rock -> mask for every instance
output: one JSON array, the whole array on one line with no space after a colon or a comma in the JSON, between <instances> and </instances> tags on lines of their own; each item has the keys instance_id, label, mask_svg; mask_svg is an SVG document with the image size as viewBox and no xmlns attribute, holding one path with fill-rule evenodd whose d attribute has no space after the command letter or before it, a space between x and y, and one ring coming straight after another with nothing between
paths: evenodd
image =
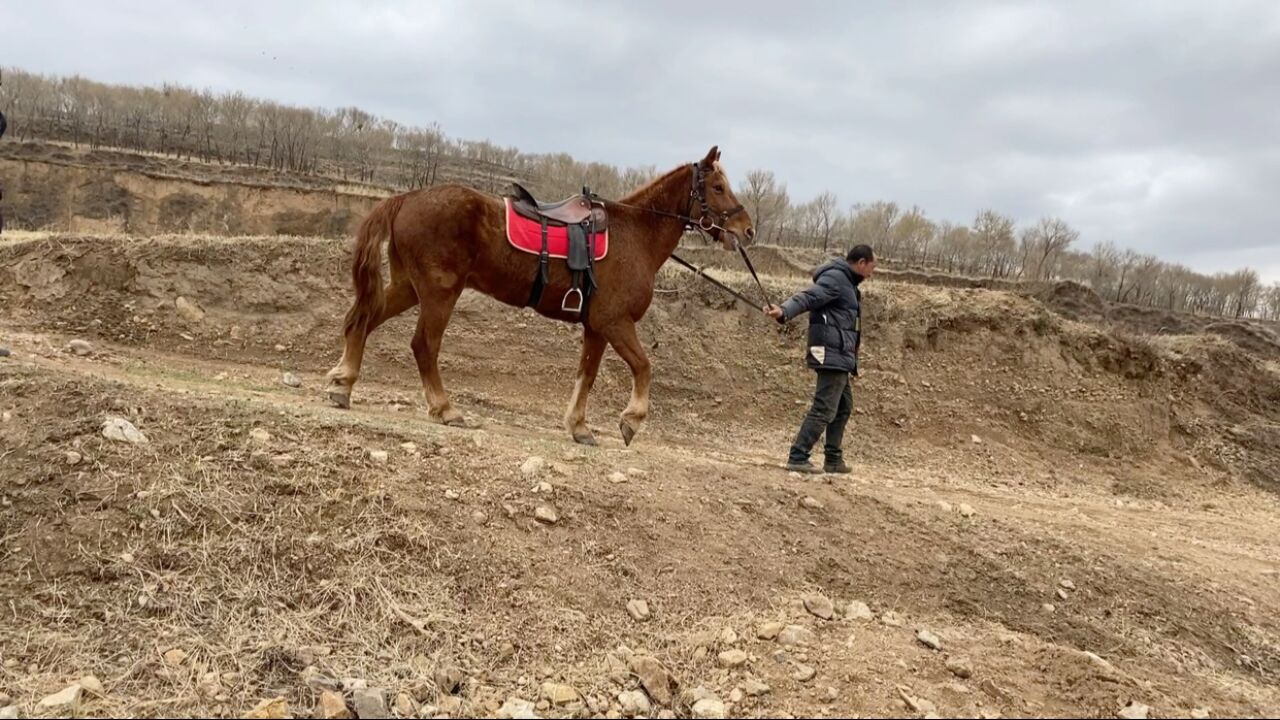
<instances>
[{"instance_id":1,"label":"rock","mask_svg":"<svg viewBox=\"0 0 1280 720\"><path fill-rule=\"evenodd\" d=\"M175 306L179 314L189 322L197 323L203 320L206 314L199 306L183 297L178 297L175 302Z\"/></svg>"},{"instance_id":2,"label":"rock","mask_svg":"<svg viewBox=\"0 0 1280 720\"><path fill-rule=\"evenodd\" d=\"M213 697L221 693L223 689L220 675L215 671L211 671L203 674L200 678L197 684L197 689L200 694L206 697Z\"/></svg>"},{"instance_id":3,"label":"rock","mask_svg":"<svg viewBox=\"0 0 1280 720\"><path fill-rule=\"evenodd\" d=\"M94 352L92 344L84 340L78 339L73 339L68 344L67 349L77 356L89 356Z\"/></svg>"},{"instance_id":4,"label":"rock","mask_svg":"<svg viewBox=\"0 0 1280 720\"><path fill-rule=\"evenodd\" d=\"M187 658L187 653L181 649L175 648L166 652L162 655L165 664L171 667L176 667L182 665Z\"/></svg>"},{"instance_id":5,"label":"rock","mask_svg":"<svg viewBox=\"0 0 1280 720\"><path fill-rule=\"evenodd\" d=\"M546 467L546 460L539 456L532 456L525 461L519 469L523 477L531 479L540 476L544 471Z\"/></svg>"},{"instance_id":6,"label":"rock","mask_svg":"<svg viewBox=\"0 0 1280 720\"><path fill-rule=\"evenodd\" d=\"M249 432L249 437L252 442L259 445L266 445L271 441L272 437L269 431L263 428L255 428Z\"/></svg>"},{"instance_id":7,"label":"rock","mask_svg":"<svg viewBox=\"0 0 1280 720\"><path fill-rule=\"evenodd\" d=\"M816 677L816 669L810 666L803 664L797 664L792 675L794 679L800 682L807 682Z\"/></svg>"},{"instance_id":8,"label":"rock","mask_svg":"<svg viewBox=\"0 0 1280 720\"><path fill-rule=\"evenodd\" d=\"M441 697L437 702L437 707L440 713L449 716L455 716L461 711L463 703L461 698L453 696Z\"/></svg>"},{"instance_id":9,"label":"rock","mask_svg":"<svg viewBox=\"0 0 1280 720\"><path fill-rule=\"evenodd\" d=\"M1066 590L1059 588L1056 592L1057 596L1062 600L1066 600L1070 597Z\"/></svg>"},{"instance_id":10,"label":"rock","mask_svg":"<svg viewBox=\"0 0 1280 720\"><path fill-rule=\"evenodd\" d=\"M642 469L634 467L629 467L625 470L627 475L633 477L642 477L648 474L646 471Z\"/></svg>"},{"instance_id":11,"label":"rock","mask_svg":"<svg viewBox=\"0 0 1280 720\"><path fill-rule=\"evenodd\" d=\"M553 525L557 523L559 519L558 514L554 508L548 505L540 505L535 510L535 519L539 522L549 525Z\"/></svg>"},{"instance_id":12,"label":"rock","mask_svg":"<svg viewBox=\"0 0 1280 720\"><path fill-rule=\"evenodd\" d=\"M751 697L759 697L771 692L770 686L754 678L749 678L742 686L745 693Z\"/></svg>"},{"instance_id":13,"label":"rock","mask_svg":"<svg viewBox=\"0 0 1280 720\"><path fill-rule=\"evenodd\" d=\"M386 718L390 717L386 702L386 690L379 688L364 688L353 693L352 702L357 718L364 720L371 718Z\"/></svg>"},{"instance_id":14,"label":"rock","mask_svg":"<svg viewBox=\"0 0 1280 720\"><path fill-rule=\"evenodd\" d=\"M396 697L393 703L393 709L396 714L402 717L413 717L417 709L416 705L410 696L405 693L399 693Z\"/></svg>"},{"instance_id":15,"label":"rock","mask_svg":"<svg viewBox=\"0 0 1280 720\"><path fill-rule=\"evenodd\" d=\"M84 691L100 698L106 696L106 692L104 686L96 676L90 675L80 679L78 683Z\"/></svg>"},{"instance_id":16,"label":"rock","mask_svg":"<svg viewBox=\"0 0 1280 720\"><path fill-rule=\"evenodd\" d=\"M461 495L457 491L450 489L445 491L444 495L446 499L453 501L457 501L461 499Z\"/></svg>"},{"instance_id":17,"label":"rock","mask_svg":"<svg viewBox=\"0 0 1280 720\"><path fill-rule=\"evenodd\" d=\"M699 687L691 694L694 700L691 704L691 712L693 718L718 719L727 717L727 710L722 700L704 687Z\"/></svg>"},{"instance_id":18,"label":"rock","mask_svg":"<svg viewBox=\"0 0 1280 720\"><path fill-rule=\"evenodd\" d=\"M739 637L735 630L731 627L724 627L719 634L716 641L722 646L731 646L736 645L739 641Z\"/></svg>"},{"instance_id":19,"label":"rock","mask_svg":"<svg viewBox=\"0 0 1280 720\"><path fill-rule=\"evenodd\" d=\"M976 510L971 506L965 503L961 503L958 507L958 511L961 516L967 518L973 517L976 514Z\"/></svg>"},{"instance_id":20,"label":"rock","mask_svg":"<svg viewBox=\"0 0 1280 720\"><path fill-rule=\"evenodd\" d=\"M560 707L575 703L582 702L583 698L577 690L571 686L548 682L541 685L541 697L551 703L552 707Z\"/></svg>"},{"instance_id":21,"label":"rock","mask_svg":"<svg viewBox=\"0 0 1280 720\"><path fill-rule=\"evenodd\" d=\"M953 507L950 502L938 500L938 506L943 512L947 513L951 513L953 511Z\"/></svg>"},{"instance_id":22,"label":"rock","mask_svg":"<svg viewBox=\"0 0 1280 720\"><path fill-rule=\"evenodd\" d=\"M626 608L631 617L638 622L642 622L647 621L650 617L650 610L647 601L636 599L628 602Z\"/></svg>"},{"instance_id":23,"label":"rock","mask_svg":"<svg viewBox=\"0 0 1280 720\"><path fill-rule=\"evenodd\" d=\"M104 423L102 429L103 436L110 440L135 444L143 444L149 441L132 423L125 419L117 417L108 417Z\"/></svg>"},{"instance_id":24,"label":"rock","mask_svg":"<svg viewBox=\"0 0 1280 720\"><path fill-rule=\"evenodd\" d=\"M11 351L6 347L0 347L0 357L10 357Z\"/></svg>"},{"instance_id":25,"label":"rock","mask_svg":"<svg viewBox=\"0 0 1280 720\"><path fill-rule=\"evenodd\" d=\"M369 453L370 460L377 464L386 464L389 459L389 455L387 451L383 450L371 450Z\"/></svg>"},{"instance_id":26,"label":"rock","mask_svg":"<svg viewBox=\"0 0 1280 720\"><path fill-rule=\"evenodd\" d=\"M927 630L922 629L917 632L916 638L920 643L933 650L941 650L942 644L937 635Z\"/></svg>"},{"instance_id":27,"label":"rock","mask_svg":"<svg viewBox=\"0 0 1280 720\"><path fill-rule=\"evenodd\" d=\"M1143 704L1131 701L1127 706L1119 711L1118 717L1127 720L1146 720L1150 712L1150 708Z\"/></svg>"},{"instance_id":28,"label":"rock","mask_svg":"<svg viewBox=\"0 0 1280 720\"><path fill-rule=\"evenodd\" d=\"M820 510L824 509L824 505L816 499L807 495L801 501L801 506L807 509L814 510Z\"/></svg>"},{"instance_id":29,"label":"rock","mask_svg":"<svg viewBox=\"0 0 1280 720\"><path fill-rule=\"evenodd\" d=\"M74 714L80 703L82 697L83 689L79 684L74 684L59 692L45 697L37 703L37 710L69 717Z\"/></svg>"},{"instance_id":30,"label":"rock","mask_svg":"<svg viewBox=\"0 0 1280 720\"><path fill-rule=\"evenodd\" d=\"M540 718L535 712L535 707L533 703L516 697L513 697L506 700L504 704L499 708L495 714L497 718L501 718L515 720L527 720Z\"/></svg>"},{"instance_id":31,"label":"rock","mask_svg":"<svg viewBox=\"0 0 1280 720\"><path fill-rule=\"evenodd\" d=\"M20 717L19 708L15 705L8 705L10 706L0 707L0 720L16 720Z\"/></svg>"},{"instance_id":32,"label":"rock","mask_svg":"<svg viewBox=\"0 0 1280 720\"><path fill-rule=\"evenodd\" d=\"M1076 585L1072 580L1068 579L1064 579L1059 582L1061 588L1068 590L1076 590Z\"/></svg>"},{"instance_id":33,"label":"rock","mask_svg":"<svg viewBox=\"0 0 1280 720\"><path fill-rule=\"evenodd\" d=\"M731 692L729 697L730 703L735 704L733 705L740 704L745 698L745 692L740 688L734 688Z\"/></svg>"},{"instance_id":34,"label":"rock","mask_svg":"<svg viewBox=\"0 0 1280 720\"><path fill-rule=\"evenodd\" d=\"M244 717L251 720L282 720L291 717L287 700L283 696L260 701L252 710L247 713Z\"/></svg>"},{"instance_id":35,"label":"rock","mask_svg":"<svg viewBox=\"0 0 1280 720\"><path fill-rule=\"evenodd\" d=\"M786 647L811 644L815 638L813 632L802 626L790 625L785 628L778 634L777 639L778 643Z\"/></svg>"},{"instance_id":36,"label":"rock","mask_svg":"<svg viewBox=\"0 0 1280 720\"><path fill-rule=\"evenodd\" d=\"M783 624L775 622L769 622L759 625L756 632L758 639L769 641L776 639L783 629Z\"/></svg>"},{"instance_id":37,"label":"rock","mask_svg":"<svg viewBox=\"0 0 1280 720\"><path fill-rule=\"evenodd\" d=\"M282 344L276 344L273 349L277 352L285 352L287 348Z\"/></svg>"},{"instance_id":38,"label":"rock","mask_svg":"<svg viewBox=\"0 0 1280 720\"><path fill-rule=\"evenodd\" d=\"M1049 603L1044 603L1041 607L1042 611L1047 614L1053 614L1056 610L1055 604Z\"/></svg>"},{"instance_id":39,"label":"rock","mask_svg":"<svg viewBox=\"0 0 1280 720\"><path fill-rule=\"evenodd\" d=\"M831 600L825 596L820 594L812 594L805 597L803 601L806 610L811 614L823 620L831 620L834 616L834 608Z\"/></svg>"},{"instance_id":40,"label":"rock","mask_svg":"<svg viewBox=\"0 0 1280 720\"><path fill-rule=\"evenodd\" d=\"M626 483L627 479L627 475L621 472L615 472L608 476L609 482L616 484Z\"/></svg>"},{"instance_id":41,"label":"rock","mask_svg":"<svg viewBox=\"0 0 1280 720\"><path fill-rule=\"evenodd\" d=\"M554 491L554 488L551 483L545 481L541 481L532 489L535 494L551 495Z\"/></svg>"},{"instance_id":42,"label":"rock","mask_svg":"<svg viewBox=\"0 0 1280 720\"><path fill-rule=\"evenodd\" d=\"M845 613L845 618L866 622L870 622L874 620L874 615L869 607L865 602L859 601L851 601L846 608Z\"/></svg>"},{"instance_id":43,"label":"rock","mask_svg":"<svg viewBox=\"0 0 1280 720\"><path fill-rule=\"evenodd\" d=\"M622 712L626 717L642 717L647 716L651 713L652 707L648 697L644 692L637 690L624 692L619 694L617 698L619 704Z\"/></svg>"},{"instance_id":44,"label":"rock","mask_svg":"<svg viewBox=\"0 0 1280 720\"><path fill-rule=\"evenodd\" d=\"M721 652L718 656L718 662L721 667L728 668L737 668L746 664L748 660L748 656L745 651L738 649L732 649Z\"/></svg>"},{"instance_id":45,"label":"rock","mask_svg":"<svg viewBox=\"0 0 1280 720\"><path fill-rule=\"evenodd\" d=\"M282 377L282 383L289 387L297 388L302 386L302 381L298 376L291 372L285 372Z\"/></svg>"},{"instance_id":46,"label":"rock","mask_svg":"<svg viewBox=\"0 0 1280 720\"><path fill-rule=\"evenodd\" d=\"M64 452L64 459L67 464L73 466L77 465L84 460L81 453L73 450Z\"/></svg>"},{"instance_id":47,"label":"rock","mask_svg":"<svg viewBox=\"0 0 1280 720\"><path fill-rule=\"evenodd\" d=\"M642 686L651 698L660 705L668 706L672 703L673 681L669 673L660 662L650 656L632 655L628 660L628 665L632 673L638 677Z\"/></svg>"},{"instance_id":48,"label":"rock","mask_svg":"<svg viewBox=\"0 0 1280 720\"><path fill-rule=\"evenodd\" d=\"M961 657L963 658L949 658L946 663L946 669L956 676L962 679L969 679L972 675L972 667L970 659Z\"/></svg>"},{"instance_id":49,"label":"rock","mask_svg":"<svg viewBox=\"0 0 1280 720\"><path fill-rule=\"evenodd\" d=\"M355 716L348 707L345 700L340 693L329 690L321 693L318 704L319 717L326 720L349 720Z\"/></svg>"},{"instance_id":50,"label":"rock","mask_svg":"<svg viewBox=\"0 0 1280 720\"><path fill-rule=\"evenodd\" d=\"M1205 708L1196 708L1190 711L1190 717L1196 720L1206 720L1211 717L1211 713L1209 709Z\"/></svg>"},{"instance_id":51,"label":"rock","mask_svg":"<svg viewBox=\"0 0 1280 720\"><path fill-rule=\"evenodd\" d=\"M975 434L971 436L971 442L974 444L982 444L982 438Z\"/></svg>"},{"instance_id":52,"label":"rock","mask_svg":"<svg viewBox=\"0 0 1280 720\"><path fill-rule=\"evenodd\" d=\"M441 692L448 695L456 694L460 689L465 677L464 673L457 667L449 666L444 666L436 670L434 674L434 679L435 683Z\"/></svg>"}]
</instances>

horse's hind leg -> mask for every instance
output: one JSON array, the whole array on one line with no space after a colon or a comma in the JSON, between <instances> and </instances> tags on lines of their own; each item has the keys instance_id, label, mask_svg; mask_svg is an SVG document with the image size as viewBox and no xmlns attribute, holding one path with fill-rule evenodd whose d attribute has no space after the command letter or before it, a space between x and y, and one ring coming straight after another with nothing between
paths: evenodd
<instances>
[{"instance_id":1,"label":"horse's hind leg","mask_svg":"<svg viewBox=\"0 0 1280 720\"><path fill-rule=\"evenodd\" d=\"M460 286L453 288L432 288L429 292L424 289L420 294L420 316L411 345L420 373L431 417L448 425L462 425L463 415L452 406L443 385L438 363L439 354L444 332L461 291Z\"/></svg>"},{"instance_id":2,"label":"horse's hind leg","mask_svg":"<svg viewBox=\"0 0 1280 720\"><path fill-rule=\"evenodd\" d=\"M368 324L348 323L344 335L345 342L341 361L328 373L329 383L327 397L333 405L343 408L349 407L351 392L360 372L367 338L372 331L388 320L400 314L414 305L418 298L412 286L405 277L396 277L393 265L392 282L385 288L383 306L378 314L371 318Z\"/></svg>"}]
</instances>

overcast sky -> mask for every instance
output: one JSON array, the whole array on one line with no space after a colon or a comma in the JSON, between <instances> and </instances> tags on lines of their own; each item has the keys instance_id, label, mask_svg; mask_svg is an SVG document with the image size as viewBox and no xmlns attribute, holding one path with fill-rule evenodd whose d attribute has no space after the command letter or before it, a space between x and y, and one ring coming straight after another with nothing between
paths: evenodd
<instances>
[{"instance_id":1,"label":"overcast sky","mask_svg":"<svg viewBox=\"0 0 1280 720\"><path fill-rule=\"evenodd\" d=\"M966 222L987 206L1029 223L1043 215L1059 215L1081 231L1083 248L1106 239L1210 272L1252 265L1271 281L1280 280L1280 3L1161 0L1157 2L693 2L342 2L109 2L0 0L0 65L126 83L178 82L312 106L354 105L407 124L437 122L452 136L624 165L652 164L664 169L695 158L717 143L732 179L755 167L772 168L799 201L830 188L844 204L881 199L920 205L932 218Z\"/></svg>"}]
</instances>

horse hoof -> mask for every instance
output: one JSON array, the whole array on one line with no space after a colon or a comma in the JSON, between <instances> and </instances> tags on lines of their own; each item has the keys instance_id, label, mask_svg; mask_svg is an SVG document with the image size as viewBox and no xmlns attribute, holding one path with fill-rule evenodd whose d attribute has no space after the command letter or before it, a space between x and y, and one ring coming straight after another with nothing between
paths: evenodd
<instances>
[{"instance_id":1,"label":"horse hoof","mask_svg":"<svg viewBox=\"0 0 1280 720\"><path fill-rule=\"evenodd\" d=\"M624 421L621 421L619 425L620 431L625 445L629 447L636 433L634 429Z\"/></svg>"},{"instance_id":2,"label":"horse hoof","mask_svg":"<svg viewBox=\"0 0 1280 720\"><path fill-rule=\"evenodd\" d=\"M466 428L470 427L463 415L459 413L460 414L451 414L439 418L439 422L449 427L462 428Z\"/></svg>"},{"instance_id":3,"label":"horse hoof","mask_svg":"<svg viewBox=\"0 0 1280 720\"><path fill-rule=\"evenodd\" d=\"M574 442L586 446L597 446L598 443L593 434L588 433L584 434L574 434L573 437Z\"/></svg>"},{"instance_id":4,"label":"horse hoof","mask_svg":"<svg viewBox=\"0 0 1280 720\"><path fill-rule=\"evenodd\" d=\"M327 398L331 405L337 408L344 409L350 409L350 394L336 391L331 391L327 393Z\"/></svg>"}]
</instances>

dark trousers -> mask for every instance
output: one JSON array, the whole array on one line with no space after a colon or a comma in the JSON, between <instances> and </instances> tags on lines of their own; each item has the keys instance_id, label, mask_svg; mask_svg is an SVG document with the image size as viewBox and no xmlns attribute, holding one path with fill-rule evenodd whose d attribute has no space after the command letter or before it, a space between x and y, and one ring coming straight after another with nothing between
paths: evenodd
<instances>
[{"instance_id":1,"label":"dark trousers","mask_svg":"<svg viewBox=\"0 0 1280 720\"><path fill-rule=\"evenodd\" d=\"M816 370L816 386L812 405L801 426L789 454L789 462L802 463L808 461L813 448L819 438L825 433L826 437L825 448L826 463L833 464L842 460L842 443L844 431L851 412L852 400L849 372L832 370Z\"/></svg>"}]
</instances>

